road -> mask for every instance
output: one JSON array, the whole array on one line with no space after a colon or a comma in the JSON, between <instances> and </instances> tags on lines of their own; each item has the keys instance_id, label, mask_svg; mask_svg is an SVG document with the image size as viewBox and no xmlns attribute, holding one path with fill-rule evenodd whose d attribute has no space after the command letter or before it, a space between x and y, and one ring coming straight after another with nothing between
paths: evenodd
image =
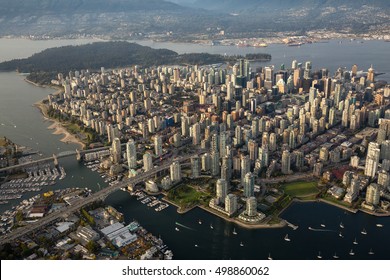
<instances>
[{"instance_id":1,"label":"road","mask_svg":"<svg viewBox=\"0 0 390 280\"><path fill-rule=\"evenodd\" d=\"M60 218L64 218L72 213L89 204L97 200L103 199L113 192L120 189L120 188L146 181L149 178L153 175L165 169L169 168L170 164L175 160L179 161L181 163L188 160L193 156L202 154L205 151L201 150L197 152L189 155L182 156L176 159L169 160L163 164L149 171L140 174L134 177L126 179L116 184L103 189L77 202L76 203L54 213L52 213L42 218L36 222L23 227L18 228L6 235L1 237L0 241L0 245L10 242L27 234L32 231L37 230L41 228L47 224L52 222Z\"/></svg>"}]
</instances>

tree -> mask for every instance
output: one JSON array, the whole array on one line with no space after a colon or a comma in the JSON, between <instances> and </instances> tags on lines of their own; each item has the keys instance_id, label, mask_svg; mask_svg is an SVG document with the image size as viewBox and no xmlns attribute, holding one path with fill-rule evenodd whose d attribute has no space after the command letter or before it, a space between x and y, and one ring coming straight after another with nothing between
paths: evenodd
<instances>
[{"instance_id":1,"label":"tree","mask_svg":"<svg viewBox=\"0 0 390 280\"><path fill-rule=\"evenodd\" d=\"M86 246L86 250L87 248L88 252L93 253L94 253L94 254L98 252L99 248L99 245L94 241L92 240L88 242Z\"/></svg>"}]
</instances>

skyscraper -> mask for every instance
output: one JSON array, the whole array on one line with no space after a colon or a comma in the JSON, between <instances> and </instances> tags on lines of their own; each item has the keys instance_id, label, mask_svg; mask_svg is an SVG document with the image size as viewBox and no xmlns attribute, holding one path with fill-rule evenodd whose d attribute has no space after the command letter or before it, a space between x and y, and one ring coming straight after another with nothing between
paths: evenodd
<instances>
[{"instance_id":1,"label":"skyscraper","mask_svg":"<svg viewBox=\"0 0 390 280\"><path fill-rule=\"evenodd\" d=\"M113 142L112 143L112 149L111 147L112 155L112 160L114 164L119 164L121 161L121 143L119 138L114 138Z\"/></svg>"},{"instance_id":2,"label":"skyscraper","mask_svg":"<svg viewBox=\"0 0 390 280\"><path fill-rule=\"evenodd\" d=\"M200 175L200 163L199 158L198 156L195 156L191 157L191 163L192 177L195 178L199 177Z\"/></svg>"},{"instance_id":3,"label":"skyscraper","mask_svg":"<svg viewBox=\"0 0 390 280\"><path fill-rule=\"evenodd\" d=\"M380 145L375 142L370 142L368 148L367 156L366 159L365 170L364 174L367 176L371 177L375 177L378 167L380 156L380 151L379 146Z\"/></svg>"},{"instance_id":4,"label":"skyscraper","mask_svg":"<svg viewBox=\"0 0 390 280\"><path fill-rule=\"evenodd\" d=\"M234 214L237 210L237 196L234 195L234 194L230 194L226 196L225 201L225 210L229 216Z\"/></svg>"},{"instance_id":5,"label":"skyscraper","mask_svg":"<svg viewBox=\"0 0 390 280\"><path fill-rule=\"evenodd\" d=\"M154 140L155 153L157 157L160 157L162 154L162 139L161 135L155 135Z\"/></svg>"},{"instance_id":6,"label":"skyscraper","mask_svg":"<svg viewBox=\"0 0 390 280\"><path fill-rule=\"evenodd\" d=\"M145 172L146 172L150 170L153 168L152 157L149 153L145 153L143 156L143 167Z\"/></svg>"},{"instance_id":7,"label":"skyscraper","mask_svg":"<svg viewBox=\"0 0 390 280\"><path fill-rule=\"evenodd\" d=\"M137 165L136 148L135 143L133 139L129 139L129 140L126 145L126 152L128 164L128 168L131 169L135 168Z\"/></svg>"},{"instance_id":8,"label":"skyscraper","mask_svg":"<svg viewBox=\"0 0 390 280\"><path fill-rule=\"evenodd\" d=\"M181 180L181 166L179 162L178 161L174 161L170 166L170 177L172 182L180 182Z\"/></svg>"},{"instance_id":9,"label":"skyscraper","mask_svg":"<svg viewBox=\"0 0 390 280\"><path fill-rule=\"evenodd\" d=\"M218 204L221 203L225 203L225 201L227 194L227 184L226 180L222 179L218 179L216 183L216 198L218 202Z\"/></svg>"},{"instance_id":10,"label":"skyscraper","mask_svg":"<svg viewBox=\"0 0 390 280\"><path fill-rule=\"evenodd\" d=\"M288 150L284 150L282 156L282 166L281 170L283 174L290 174L291 170L290 171L291 156L289 151Z\"/></svg>"},{"instance_id":11,"label":"skyscraper","mask_svg":"<svg viewBox=\"0 0 390 280\"><path fill-rule=\"evenodd\" d=\"M250 217L253 217L257 215L257 202L256 198L252 196L253 197L249 197L246 201L246 207L245 214Z\"/></svg>"},{"instance_id":12,"label":"skyscraper","mask_svg":"<svg viewBox=\"0 0 390 280\"><path fill-rule=\"evenodd\" d=\"M249 156L242 156L241 159L241 184L244 185L244 183L245 175L250 172L250 160Z\"/></svg>"},{"instance_id":13,"label":"skyscraper","mask_svg":"<svg viewBox=\"0 0 390 280\"><path fill-rule=\"evenodd\" d=\"M193 142L192 140L193 145L199 145L201 140L200 137L200 127L199 123L195 123L192 127L192 138Z\"/></svg>"},{"instance_id":14,"label":"skyscraper","mask_svg":"<svg viewBox=\"0 0 390 280\"><path fill-rule=\"evenodd\" d=\"M244 196L248 198L253 196L254 194L254 177L252 173L250 172L249 172L245 175L244 184Z\"/></svg>"},{"instance_id":15,"label":"skyscraper","mask_svg":"<svg viewBox=\"0 0 390 280\"><path fill-rule=\"evenodd\" d=\"M376 206L379 204L380 198L380 188L378 184L372 183L367 187L366 198L366 203L370 205Z\"/></svg>"}]
</instances>

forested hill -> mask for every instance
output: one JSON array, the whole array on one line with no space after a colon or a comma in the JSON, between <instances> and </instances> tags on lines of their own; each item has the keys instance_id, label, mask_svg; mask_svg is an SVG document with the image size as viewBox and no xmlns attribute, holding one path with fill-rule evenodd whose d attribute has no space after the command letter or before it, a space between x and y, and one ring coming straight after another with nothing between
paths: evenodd
<instances>
[{"instance_id":1,"label":"forested hill","mask_svg":"<svg viewBox=\"0 0 390 280\"><path fill-rule=\"evenodd\" d=\"M107 68L112 68L123 67L133 65L149 66L169 64L197 64L201 65L219 63L231 61L238 57L229 57L218 55L202 53L198 54L186 54L180 55L173 51L165 49L156 49L122 41L116 41L114 42L98 42L85 45L75 46L66 46L47 49L28 58L24 59L17 59L0 63L0 71L16 71L25 73L38 72L67 72L71 70L89 69L90 70L98 69L103 66ZM267 54L256 54L258 60L268 61L272 57Z\"/></svg>"}]
</instances>

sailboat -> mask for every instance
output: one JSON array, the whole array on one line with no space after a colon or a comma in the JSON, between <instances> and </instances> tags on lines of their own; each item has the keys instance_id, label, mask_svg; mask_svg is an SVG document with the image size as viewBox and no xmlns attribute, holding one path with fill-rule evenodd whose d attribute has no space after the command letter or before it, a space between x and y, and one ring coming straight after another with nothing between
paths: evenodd
<instances>
[{"instance_id":1,"label":"sailboat","mask_svg":"<svg viewBox=\"0 0 390 280\"><path fill-rule=\"evenodd\" d=\"M353 242L354 245L357 245L358 243L356 237Z\"/></svg>"},{"instance_id":2,"label":"sailboat","mask_svg":"<svg viewBox=\"0 0 390 280\"><path fill-rule=\"evenodd\" d=\"M232 234L237 235L237 233L234 227L233 232L234 233Z\"/></svg>"},{"instance_id":3,"label":"sailboat","mask_svg":"<svg viewBox=\"0 0 390 280\"><path fill-rule=\"evenodd\" d=\"M199 219L198 223L201 224L202 224L202 221Z\"/></svg>"},{"instance_id":4,"label":"sailboat","mask_svg":"<svg viewBox=\"0 0 390 280\"><path fill-rule=\"evenodd\" d=\"M284 238L285 241L290 242L291 240L288 236L288 234L286 234L286 236Z\"/></svg>"},{"instance_id":5,"label":"sailboat","mask_svg":"<svg viewBox=\"0 0 390 280\"><path fill-rule=\"evenodd\" d=\"M334 259L338 259L340 257L338 256L337 256L336 252L333 256Z\"/></svg>"},{"instance_id":6,"label":"sailboat","mask_svg":"<svg viewBox=\"0 0 390 280\"><path fill-rule=\"evenodd\" d=\"M372 247L368 253L370 255L374 255L374 253L372 249Z\"/></svg>"},{"instance_id":7,"label":"sailboat","mask_svg":"<svg viewBox=\"0 0 390 280\"><path fill-rule=\"evenodd\" d=\"M317 256L318 259L322 259L321 252L320 250Z\"/></svg>"},{"instance_id":8,"label":"sailboat","mask_svg":"<svg viewBox=\"0 0 390 280\"><path fill-rule=\"evenodd\" d=\"M349 255L353 256L354 255L356 254L352 251L354 250L352 248L349 253Z\"/></svg>"},{"instance_id":9,"label":"sailboat","mask_svg":"<svg viewBox=\"0 0 390 280\"><path fill-rule=\"evenodd\" d=\"M340 232L339 235L339 237L343 238L344 236L343 237L342 232Z\"/></svg>"},{"instance_id":10,"label":"sailboat","mask_svg":"<svg viewBox=\"0 0 390 280\"><path fill-rule=\"evenodd\" d=\"M241 242L240 241L240 246L243 247L245 245Z\"/></svg>"},{"instance_id":11,"label":"sailboat","mask_svg":"<svg viewBox=\"0 0 390 280\"><path fill-rule=\"evenodd\" d=\"M211 224L210 223L210 228L213 229L214 229L213 225Z\"/></svg>"},{"instance_id":12,"label":"sailboat","mask_svg":"<svg viewBox=\"0 0 390 280\"><path fill-rule=\"evenodd\" d=\"M268 259L269 260L273 260L273 258L272 258L270 253L269 252Z\"/></svg>"},{"instance_id":13,"label":"sailboat","mask_svg":"<svg viewBox=\"0 0 390 280\"><path fill-rule=\"evenodd\" d=\"M365 228L363 228L363 231L362 229L361 234L366 235L367 235L367 232Z\"/></svg>"},{"instance_id":14,"label":"sailboat","mask_svg":"<svg viewBox=\"0 0 390 280\"><path fill-rule=\"evenodd\" d=\"M341 222L339 226L340 226L340 228L344 229L344 226L342 222Z\"/></svg>"},{"instance_id":15,"label":"sailboat","mask_svg":"<svg viewBox=\"0 0 390 280\"><path fill-rule=\"evenodd\" d=\"M177 227L175 227L176 232L177 231L179 231L181 230Z\"/></svg>"}]
</instances>

